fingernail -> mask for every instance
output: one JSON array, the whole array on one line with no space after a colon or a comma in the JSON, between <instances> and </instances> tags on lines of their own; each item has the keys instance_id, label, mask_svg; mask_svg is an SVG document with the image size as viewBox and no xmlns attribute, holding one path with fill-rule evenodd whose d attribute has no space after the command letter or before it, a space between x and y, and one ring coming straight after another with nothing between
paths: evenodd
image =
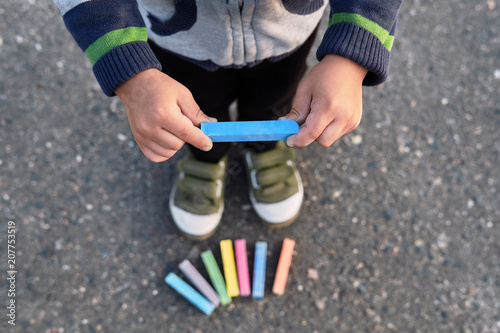
<instances>
[{"instance_id":1,"label":"fingernail","mask_svg":"<svg viewBox=\"0 0 500 333\"><path fill-rule=\"evenodd\" d=\"M213 117L207 117L207 121L210 122L217 122L219 121L215 118Z\"/></svg>"},{"instance_id":2,"label":"fingernail","mask_svg":"<svg viewBox=\"0 0 500 333\"><path fill-rule=\"evenodd\" d=\"M202 148L203 151L210 151L212 149L213 145L214 144L211 144Z\"/></svg>"},{"instance_id":3,"label":"fingernail","mask_svg":"<svg viewBox=\"0 0 500 333\"><path fill-rule=\"evenodd\" d=\"M291 147L295 147L294 144L293 144L291 139L289 138L287 138L286 142L287 146Z\"/></svg>"}]
</instances>

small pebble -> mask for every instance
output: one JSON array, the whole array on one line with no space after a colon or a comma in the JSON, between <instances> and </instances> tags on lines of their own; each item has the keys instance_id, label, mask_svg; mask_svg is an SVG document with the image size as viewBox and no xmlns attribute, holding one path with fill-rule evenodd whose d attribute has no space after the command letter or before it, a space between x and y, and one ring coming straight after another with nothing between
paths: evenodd
<instances>
[{"instance_id":1,"label":"small pebble","mask_svg":"<svg viewBox=\"0 0 500 333\"><path fill-rule=\"evenodd\" d=\"M242 205L241 209L244 211L247 211L251 209L253 207L249 204L246 204Z\"/></svg>"},{"instance_id":2,"label":"small pebble","mask_svg":"<svg viewBox=\"0 0 500 333\"><path fill-rule=\"evenodd\" d=\"M395 214L394 211L388 208L383 211L383 215L386 220L389 220L393 218Z\"/></svg>"},{"instance_id":3,"label":"small pebble","mask_svg":"<svg viewBox=\"0 0 500 333\"><path fill-rule=\"evenodd\" d=\"M310 268L308 270L308 278L312 279L313 280L318 280L319 276L318 271L316 269Z\"/></svg>"},{"instance_id":4,"label":"small pebble","mask_svg":"<svg viewBox=\"0 0 500 333\"><path fill-rule=\"evenodd\" d=\"M351 143L354 145L360 145L362 142L362 136L360 135L353 135L351 138Z\"/></svg>"},{"instance_id":5,"label":"small pebble","mask_svg":"<svg viewBox=\"0 0 500 333\"><path fill-rule=\"evenodd\" d=\"M315 303L316 306L320 311L325 309L326 305L326 300L324 299L319 299L321 300L316 300Z\"/></svg>"},{"instance_id":6,"label":"small pebble","mask_svg":"<svg viewBox=\"0 0 500 333\"><path fill-rule=\"evenodd\" d=\"M420 239L419 239L415 241L414 244L417 247L423 247L425 243L424 240Z\"/></svg>"},{"instance_id":7,"label":"small pebble","mask_svg":"<svg viewBox=\"0 0 500 333\"><path fill-rule=\"evenodd\" d=\"M120 133L118 133L117 136L118 140L122 142L126 141L127 140L127 136L124 135Z\"/></svg>"},{"instance_id":8,"label":"small pebble","mask_svg":"<svg viewBox=\"0 0 500 333\"><path fill-rule=\"evenodd\" d=\"M442 249L446 248L448 244L447 240L447 236L443 233L442 233L438 236L437 243L438 247L441 249Z\"/></svg>"},{"instance_id":9,"label":"small pebble","mask_svg":"<svg viewBox=\"0 0 500 333\"><path fill-rule=\"evenodd\" d=\"M495 79L500 80L500 69L496 69L494 72L494 75Z\"/></svg>"}]
</instances>

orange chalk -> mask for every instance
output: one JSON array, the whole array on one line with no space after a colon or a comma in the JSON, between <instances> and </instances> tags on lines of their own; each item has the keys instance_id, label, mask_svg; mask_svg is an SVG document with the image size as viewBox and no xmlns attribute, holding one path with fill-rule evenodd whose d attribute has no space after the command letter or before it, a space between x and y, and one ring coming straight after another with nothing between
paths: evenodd
<instances>
[{"instance_id":1,"label":"orange chalk","mask_svg":"<svg viewBox=\"0 0 500 333\"><path fill-rule=\"evenodd\" d=\"M294 248L295 244L294 240L287 238L285 238L283 242L282 248L278 264L274 282L273 287L273 294L280 295L284 294L285 288L290 267Z\"/></svg>"}]
</instances>

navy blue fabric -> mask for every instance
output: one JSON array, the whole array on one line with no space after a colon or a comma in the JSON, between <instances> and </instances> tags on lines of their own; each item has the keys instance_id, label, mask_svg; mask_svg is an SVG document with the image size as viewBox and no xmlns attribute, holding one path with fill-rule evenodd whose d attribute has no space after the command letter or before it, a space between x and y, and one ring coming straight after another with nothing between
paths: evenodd
<instances>
[{"instance_id":1,"label":"navy blue fabric","mask_svg":"<svg viewBox=\"0 0 500 333\"><path fill-rule=\"evenodd\" d=\"M106 54L97 61L93 67L93 71L104 93L108 96L113 96L116 89L123 83L138 73L148 69L155 68L161 70L161 65L154 54L147 42L141 41L124 44L115 48Z\"/></svg>"},{"instance_id":2,"label":"navy blue fabric","mask_svg":"<svg viewBox=\"0 0 500 333\"><path fill-rule=\"evenodd\" d=\"M313 13L320 9L324 5L324 0L282 0L283 5L286 10L294 14L305 15Z\"/></svg>"},{"instance_id":3,"label":"navy blue fabric","mask_svg":"<svg viewBox=\"0 0 500 333\"><path fill-rule=\"evenodd\" d=\"M394 36L395 34L396 29L397 25L397 20L398 22L397 17L390 31L389 32L390 35Z\"/></svg>"},{"instance_id":4,"label":"navy blue fabric","mask_svg":"<svg viewBox=\"0 0 500 333\"><path fill-rule=\"evenodd\" d=\"M351 13L358 14L376 23L388 31L393 31L393 30L398 12L403 0L392 0L372 1L374 0L340 1L330 0L331 11L331 15L335 13Z\"/></svg>"},{"instance_id":5,"label":"navy blue fabric","mask_svg":"<svg viewBox=\"0 0 500 333\"><path fill-rule=\"evenodd\" d=\"M181 31L189 30L196 22L197 18L197 6L195 0L185 0L181 1L175 1L175 11L173 16L169 19L165 21L162 21L152 14L148 12L148 18L151 23L151 30L157 34L161 36L169 36Z\"/></svg>"},{"instance_id":6,"label":"navy blue fabric","mask_svg":"<svg viewBox=\"0 0 500 333\"><path fill-rule=\"evenodd\" d=\"M369 72L362 83L368 86L380 84L388 78L390 51L382 44L378 38L367 30L357 25L349 23L341 23L332 25L328 28L320 45L317 51L317 57L320 61L325 55L334 54L345 57L355 62L369 70Z\"/></svg>"},{"instance_id":7,"label":"navy blue fabric","mask_svg":"<svg viewBox=\"0 0 500 333\"><path fill-rule=\"evenodd\" d=\"M136 0L95 0L93 1L83 2L66 13L63 17L66 26L73 36L80 48L84 51L94 42L99 38L110 31L131 27L145 27L145 23L140 14Z\"/></svg>"}]
</instances>

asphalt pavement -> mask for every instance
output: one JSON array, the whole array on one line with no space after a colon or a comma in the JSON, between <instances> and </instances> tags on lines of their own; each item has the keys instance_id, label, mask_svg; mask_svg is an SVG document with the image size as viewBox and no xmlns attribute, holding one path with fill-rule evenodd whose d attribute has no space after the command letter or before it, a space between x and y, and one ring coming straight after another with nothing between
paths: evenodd
<instances>
[{"instance_id":1,"label":"asphalt pavement","mask_svg":"<svg viewBox=\"0 0 500 333\"><path fill-rule=\"evenodd\" d=\"M226 208L220 228L211 239L198 243L181 236L173 225L167 202L180 153L170 161L155 165L144 157L134 141L120 100L103 96L93 76L90 65L65 28L56 6L49 0L7 0L0 3L0 265L3 277L0 283L0 332L483 332L500 332L500 133L500 3L495 0L467 1L406 1L401 9L388 82L364 90L364 115L359 127L327 149L316 144L297 150L298 163L305 185L305 200L300 218L287 229L271 230L262 225L251 208L241 157L236 146L231 153L231 171L226 189ZM269 242L265 297L260 300L238 297L229 305L219 307L209 318L164 284L163 277L171 271L181 274L176 266L187 257L202 272L201 252L210 248L220 262L220 240L245 238L251 251L256 240ZM296 245L286 290L283 296L272 295L271 288L283 238L294 238ZM15 252L8 253L9 231L15 229ZM15 300L15 326L8 324L11 300ZM15 275L14 285L7 275Z\"/></svg>"}]
</instances>

